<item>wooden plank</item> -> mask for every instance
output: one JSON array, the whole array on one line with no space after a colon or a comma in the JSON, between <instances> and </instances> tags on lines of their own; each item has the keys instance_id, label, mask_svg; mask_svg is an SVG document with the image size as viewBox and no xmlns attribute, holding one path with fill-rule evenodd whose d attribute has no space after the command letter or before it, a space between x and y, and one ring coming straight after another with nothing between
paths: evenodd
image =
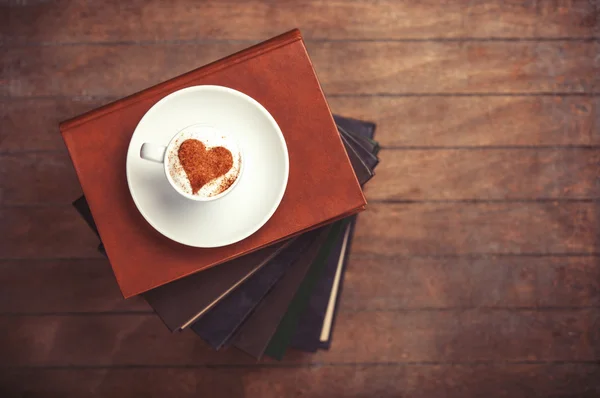
<instances>
[{"instance_id":1,"label":"wooden plank","mask_svg":"<svg viewBox=\"0 0 600 398\"><path fill-rule=\"evenodd\" d=\"M234 397L383 397L409 396L415 398L446 397L450 398L483 397L531 398L532 396L593 398L600 393L600 366L593 364L516 364L439 365L429 364L407 365L393 365L387 364L340 366L326 364L313 367L264 367L258 366L239 368L159 368L59 369L5 369L0 376L0 388L8 396L79 398L83 396L90 397L174 396L183 398L203 396Z\"/></svg>"},{"instance_id":2,"label":"wooden plank","mask_svg":"<svg viewBox=\"0 0 600 398\"><path fill-rule=\"evenodd\" d=\"M364 97L329 97L328 101L333 112L350 117L374 121L377 125L376 137L384 146L391 147L421 146L428 147L456 146L461 147L493 146L572 145L600 145L600 112L600 97L514 96L482 97L478 96L458 97L439 96L393 97L368 96ZM0 140L4 152L31 150L64 150L64 144L58 132L57 123L110 102L110 98L55 98L7 99L0 100Z\"/></svg>"},{"instance_id":3,"label":"wooden plank","mask_svg":"<svg viewBox=\"0 0 600 398\"><path fill-rule=\"evenodd\" d=\"M74 260L60 259L34 260L0 261L0 283L3 287L1 292L0 313L30 313L34 314L66 312L70 313L89 312L113 312L142 311L151 312L151 309L140 296L125 300L121 294L109 263L104 259Z\"/></svg>"},{"instance_id":4,"label":"wooden plank","mask_svg":"<svg viewBox=\"0 0 600 398\"><path fill-rule=\"evenodd\" d=\"M597 361L600 342L600 332L595 326L600 320L600 311L587 309L564 311L536 311L476 310L464 311L380 311L340 312L337 317L334 343L331 350L310 354L293 351L286 356L285 363L334 363L496 361ZM172 334L155 315L144 315L36 316L1 316L3 364L14 366L111 366L133 364L160 366L173 366L253 363L253 359L235 349L215 352L190 331ZM278 362L266 359L267 364Z\"/></svg>"},{"instance_id":5,"label":"wooden plank","mask_svg":"<svg viewBox=\"0 0 600 398\"><path fill-rule=\"evenodd\" d=\"M150 313L134 315L96 315L0 316L0 326L12 329L8 331L3 330L3 337L0 341L0 349L3 359L2 363L17 366L33 365L37 366L52 365L121 365L136 364L159 365L193 363L226 363L251 364L256 361L246 354L234 349L226 351L215 351L204 343L199 337L189 330L179 333L172 333L167 329L158 316Z\"/></svg>"},{"instance_id":6,"label":"wooden plank","mask_svg":"<svg viewBox=\"0 0 600 398\"><path fill-rule=\"evenodd\" d=\"M58 98L54 99L22 99L16 100L7 98L0 100L0 132L1 152L8 152L30 150L66 150L65 146L58 129L59 122L89 111L111 101L99 99Z\"/></svg>"},{"instance_id":7,"label":"wooden plank","mask_svg":"<svg viewBox=\"0 0 600 398\"><path fill-rule=\"evenodd\" d=\"M486 256L447 258L423 257L390 257L373 254L368 255L352 254L345 277L341 307L344 311L384 309L461 308L494 307L498 308L515 307L557 307L600 306L600 266L596 257L552 257Z\"/></svg>"},{"instance_id":8,"label":"wooden plank","mask_svg":"<svg viewBox=\"0 0 600 398\"><path fill-rule=\"evenodd\" d=\"M466 203L371 204L366 213L359 217L352 249L358 253L377 253L389 255L456 255L472 253L593 253L598 252L597 227L598 203Z\"/></svg>"},{"instance_id":9,"label":"wooden plank","mask_svg":"<svg viewBox=\"0 0 600 398\"><path fill-rule=\"evenodd\" d=\"M27 207L4 207L0 209L0 255L2 259L23 258L103 258L97 250L99 241L96 235L91 231L86 223L80 218L75 209L70 206L57 206Z\"/></svg>"},{"instance_id":10,"label":"wooden plank","mask_svg":"<svg viewBox=\"0 0 600 398\"><path fill-rule=\"evenodd\" d=\"M544 254L561 253L598 253L598 202L561 202L533 203L428 203L394 204L379 203L371 204L366 212L360 216L353 245L354 253L376 253L388 255L460 255L476 253L540 253ZM96 251L97 239L71 206L26 207L5 207L0 210L0 236L9 238L0 240L0 258L40 258L59 257L64 258L99 257Z\"/></svg>"},{"instance_id":11,"label":"wooden plank","mask_svg":"<svg viewBox=\"0 0 600 398\"><path fill-rule=\"evenodd\" d=\"M597 90L600 77L600 65L594 61L600 49L600 43L594 41L516 42L314 42L308 44L308 49L326 94L479 93L541 93L550 92L591 93ZM8 47L2 60L5 83L0 86L0 95L21 97L58 95L63 96L118 96L127 95L200 66L246 47L247 43L235 42L141 45L89 45Z\"/></svg>"},{"instance_id":12,"label":"wooden plank","mask_svg":"<svg viewBox=\"0 0 600 398\"><path fill-rule=\"evenodd\" d=\"M457 150L422 150L400 151L385 150L380 153L381 162L376 171L377 177L366 188L367 198L377 200L416 200L523 199L556 198L600 198L600 186L597 181L600 162L600 151L585 149L533 149L521 150L491 149L473 151Z\"/></svg>"},{"instance_id":13,"label":"wooden plank","mask_svg":"<svg viewBox=\"0 0 600 398\"><path fill-rule=\"evenodd\" d=\"M0 204L39 204L60 203L67 204L78 198L82 193L76 173L69 157L68 153L62 151L49 153L45 152L20 153L0 155L0 178L3 182L0 191Z\"/></svg>"},{"instance_id":14,"label":"wooden plank","mask_svg":"<svg viewBox=\"0 0 600 398\"><path fill-rule=\"evenodd\" d=\"M579 199L600 198L600 186L597 182L598 170L600 163L600 149L540 149L514 150L499 149L474 151L452 150L414 150L408 151L384 150L380 153L381 163L376 170L377 176L365 189L369 200L416 200L525 199L572 198ZM3 182L0 197L0 202L7 204L28 204L69 203L81 194L81 188L67 152L0 154L0 178Z\"/></svg>"},{"instance_id":15,"label":"wooden plank","mask_svg":"<svg viewBox=\"0 0 600 398\"><path fill-rule=\"evenodd\" d=\"M364 120L371 120L377 124L376 138L385 146L391 147L416 146L432 147L447 146L470 147L487 146L576 145L600 145L600 112L600 98L596 97L522 96L497 96L491 97L471 96L463 97L449 96L385 97L329 97L328 101L333 112Z\"/></svg>"},{"instance_id":16,"label":"wooden plank","mask_svg":"<svg viewBox=\"0 0 600 398\"><path fill-rule=\"evenodd\" d=\"M414 258L352 254L345 278L341 311L420 309L439 309L493 307L499 308L516 307L549 307L564 308L600 306L600 267L596 257L504 257L490 256L447 258L422 257ZM25 314L103 312L152 311L140 297L123 300L108 262L102 259L80 260L34 260L0 261L0 283L3 287L0 302L0 313L21 313Z\"/></svg>"},{"instance_id":17,"label":"wooden plank","mask_svg":"<svg viewBox=\"0 0 600 398\"><path fill-rule=\"evenodd\" d=\"M218 42L209 44L155 45L79 45L61 47L20 47L7 49L0 61L3 69L4 81L0 88L0 95L25 96L65 95L88 96L125 96L226 56L245 48L249 44L234 42Z\"/></svg>"},{"instance_id":18,"label":"wooden plank","mask_svg":"<svg viewBox=\"0 0 600 398\"><path fill-rule=\"evenodd\" d=\"M555 42L551 43L517 42L408 43L373 42L369 43L316 43L309 46L309 50L325 92L329 94L378 93L482 93L495 92L506 93L525 92L529 93L544 92L593 92L597 89L600 67L592 61L600 50L600 44L596 42Z\"/></svg>"},{"instance_id":19,"label":"wooden plank","mask_svg":"<svg viewBox=\"0 0 600 398\"><path fill-rule=\"evenodd\" d=\"M328 366L300 370L276 369L261 369L257 371L248 371L246 391L252 396L266 397L271 396L301 397L310 396L331 397L335 396L354 397L466 397L522 397L530 398L533 394L548 397L555 395L560 396L592 397L599 392L598 381L599 367L595 365L565 365L561 366L537 365L496 365L450 366L440 365L394 366L372 366L360 365L341 367L332 367Z\"/></svg>"},{"instance_id":20,"label":"wooden plank","mask_svg":"<svg viewBox=\"0 0 600 398\"><path fill-rule=\"evenodd\" d=\"M65 43L87 41L139 41L229 39L260 40L280 33L293 27L300 27L307 39L401 39L457 38L470 37L480 38L549 37L592 37L599 31L596 3L585 0L555 1L490 1L466 2L459 0L440 2L430 0L421 2L385 0L374 2L299 0L273 1L240 1L196 2L192 0L163 3L159 0L147 1L139 0L123 3L116 0L101 3L65 0L49 2L9 2L13 6L4 6L0 13L0 36L6 43Z\"/></svg>"}]
</instances>

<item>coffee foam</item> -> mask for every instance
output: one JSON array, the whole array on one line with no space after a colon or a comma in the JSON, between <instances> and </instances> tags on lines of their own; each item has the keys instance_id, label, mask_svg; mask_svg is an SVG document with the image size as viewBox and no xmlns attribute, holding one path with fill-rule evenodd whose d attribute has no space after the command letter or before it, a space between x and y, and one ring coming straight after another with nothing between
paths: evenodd
<instances>
[{"instance_id":1,"label":"coffee foam","mask_svg":"<svg viewBox=\"0 0 600 398\"><path fill-rule=\"evenodd\" d=\"M180 132L167 149L166 160L168 163L168 172L174 184L180 191L193 196L205 198L209 198L219 194L228 188L230 184L223 190L223 185L236 180L239 176L241 168L241 153L235 141L215 128L206 126L192 126ZM179 159L178 150L182 143L189 139L195 139L202 142L205 146L207 150L213 147L223 147L227 149L231 152L233 160L233 165L227 173L217 178L210 181L201 188L195 193L192 192L192 187L181 163Z\"/></svg>"}]
</instances>

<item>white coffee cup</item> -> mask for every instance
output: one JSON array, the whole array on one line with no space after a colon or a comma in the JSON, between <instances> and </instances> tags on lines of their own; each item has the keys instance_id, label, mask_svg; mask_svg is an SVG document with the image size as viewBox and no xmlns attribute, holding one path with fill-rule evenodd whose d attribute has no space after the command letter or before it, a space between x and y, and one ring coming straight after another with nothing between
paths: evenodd
<instances>
[{"instance_id":1,"label":"white coffee cup","mask_svg":"<svg viewBox=\"0 0 600 398\"><path fill-rule=\"evenodd\" d=\"M241 177L243 166L242 152L237 144L231 137L208 125L200 124L194 124L181 130L174 135L166 146L147 142L142 145L140 151L140 157L147 160L163 164L166 177L173 189L184 197L192 200L205 202L219 199L231 191L237 184ZM208 151L211 148L221 146L229 150L233 157L233 166L227 173L209 182L196 193L193 193L188 178L179 161L178 152L179 146L188 139L196 139L202 142ZM236 178L227 188L217 193L213 193L220 189L219 185L232 178Z\"/></svg>"}]
</instances>

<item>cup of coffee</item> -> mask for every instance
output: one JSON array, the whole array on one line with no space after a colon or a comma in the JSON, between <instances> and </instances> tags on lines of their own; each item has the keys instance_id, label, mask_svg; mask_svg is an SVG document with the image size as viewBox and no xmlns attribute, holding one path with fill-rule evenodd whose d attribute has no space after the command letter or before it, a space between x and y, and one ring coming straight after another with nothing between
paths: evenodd
<instances>
[{"instance_id":1,"label":"cup of coffee","mask_svg":"<svg viewBox=\"0 0 600 398\"><path fill-rule=\"evenodd\" d=\"M146 160L163 163L167 179L173 188L180 194L189 199L199 201L211 201L222 197L232 190L240 179L242 168L242 153L236 142L228 135L211 126L200 124L195 124L185 128L177 133L166 146L150 143L144 143L140 150L140 157Z\"/></svg>"}]
</instances>

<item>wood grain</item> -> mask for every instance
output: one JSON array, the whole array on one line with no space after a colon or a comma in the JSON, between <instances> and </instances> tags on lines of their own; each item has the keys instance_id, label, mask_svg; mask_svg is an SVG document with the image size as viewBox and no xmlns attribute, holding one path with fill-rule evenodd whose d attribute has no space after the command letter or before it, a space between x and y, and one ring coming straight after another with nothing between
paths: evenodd
<instances>
[{"instance_id":1,"label":"wood grain","mask_svg":"<svg viewBox=\"0 0 600 398\"><path fill-rule=\"evenodd\" d=\"M0 0L0 308L0 396L57 397L195 396L324 397L600 397L600 282L598 197L600 7L596 0L423 1L230 0L215 2L142 0L94 2L78 0ZM282 364L268 359L259 364L236 350L214 352L190 332L171 334L141 299L122 300L109 265L96 251L98 240L69 204L81 192L57 128L59 122L219 58L296 26L301 29L333 112L378 123L377 138L384 147L376 177L368 186L369 209L359 217L331 351L309 354L290 351Z\"/></svg>"},{"instance_id":2,"label":"wood grain","mask_svg":"<svg viewBox=\"0 0 600 398\"><path fill-rule=\"evenodd\" d=\"M582 41L526 42L312 42L307 46L324 90L327 94L476 93L545 93L549 92L590 93L597 91L600 77L600 64L594 61L600 51L600 43L593 41ZM63 96L119 96L128 95L242 49L248 44L240 42L216 42L218 43L135 45L92 45L8 47L2 59L4 81L0 88L0 95L21 97L58 95Z\"/></svg>"},{"instance_id":3,"label":"wood grain","mask_svg":"<svg viewBox=\"0 0 600 398\"><path fill-rule=\"evenodd\" d=\"M597 325L600 320L597 310L542 311L476 310L456 311L376 311L340 312L337 317L334 344L330 351L323 351L313 354L290 351L283 363L334 363L497 361L595 361L599 360L600 334ZM3 364L14 366L117 366L133 364L160 366L206 365L217 364L252 364L254 360L234 348L217 352L208 347L190 331L172 334L155 315L95 315L1 316ZM268 359L266 363L278 363Z\"/></svg>"},{"instance_id":4,"label":"wood grain","mask_svg":"<svg viewBox=\"0 0 600 398\"><path fill-rule=\"evenodd\" d=\"M78 198L82 193L77 176L67 152L34 152L32 153L21 153L0 155L0 178L3 182L0 191L0 204L45 204L60 203L67 204Z\"/></svg>"},{"instance_id":5,"label":"wood grain","mask_svg":"<svg viewBox=\"0 0 600 398\"><path fill-rule=\"evenodd\" d=\"M600 306L600 265L597 258L580 256L558 257L483 256L443 258L429 257L391 257L374 254L356 254L351 255L345 277L341 306L344 311L384 309L413 309L472 308L483 307L510 308L543 307L548 308Z\"/></svg>"},{"instance_id":6,"label":"wood grain","mask_svg":"<svg viewBox=\"0 0 600 398\"><path fill-rule=\"evenodd\" d=\"M556 198L585 199L600 199L600 185L597 178L600 161L600 149L534 149L514 150L502 149L470 151L454 150L384 150L380 153L381 163L377 169L377 177L365 188L368 200L412 200L417 201L491 199L497 200L510 199L525 199L530 200ZM80 186L68 154L63 152L0 154L0 177L3 181L3 186L0 190L0 203L11 205L61 203L69 203L82 194Z\"/></svg>"},{"instance_id":7,"label":"wood grain","mask_svg":"<svg viewBox=\"0 0 600 398\"><path fill-rule=\"evenodd\" d=\"M366 212L359 217L353 248L354 253L378 253L388 255L461 255L477 253L519 254L524 253L558 254L571 253L596 253L600 251L598 239L598 203L575 202L533 203L453 203L371 204ZM100 256L96 251L98 240L85 223L70 206L25 207L0 207L0 235L8 238L0 240L0 255L4 258L95 258Z\"/></svg>"},{"instance_id":8,"label":"wood grain","mask_svg":"<svg viewBox=\"0 0 600 398\"><path fill-rule=\"evenodd\" d=\"M564 308L600 306L600 266L596 258L583 256L557 257L550 256L527 258L516 256L484 256L447 258L425 257L391 257L374 254L352 254L346 274L341 305L342 311L422 309L462 309L483 307L496 308ZM139 297L123 300L108 261L100 259L79 260L57 259L43 260L0 261L0 284L3 288L0 297L0 313L47 314L52 313L151 312L150 307Z\"/></svg>"},{"instance_id":9,"label":"wood grain","mask_svg":"<svg viewBox=\"0 0 600 398\"><path fill-rule=\"evenodd\" d=\"M33 314L48 313L120 312L133 311L152 312L151 307L140 297L135 297L124 301L109 263L106 259L78 259L74 260L64 259L50 259L46 260L30 260L0 261L0 284L3 288L0 294L0 313L29 313Z\"/></svg>"},{"instance_id":10,"label":"wood grain","mask_svg":"<svg viewBox=\"0 0 600 398\"><path fill-rule=\"evenodd\" d=\"M403 97L334 97L327 98L334 113L377 122L377 138L384 147L449 147L514 146L547 146L600 145L600 98L581 96L570 97L548 96L499 96L489 97L471 96L465 97L431 96ZM0 148L3 153L30 150L65 150L64 144L58 132L58 123L105 104L117 98L57 98L46 98L0 99Z\"/></svg>"},{"instance_id":11,"label":"wood grain","mask_svg":"<svg viewBox=\"0 0 600 398\"><path fill-rule=\"evenodd\" d=\"M468 203L372 204L358 220L353 247L354 253L377 253L389 255L456 255L472 253L510 253L514 254L529 253L598 253L598 203L557 203Z\"/></svg>"},{"instance_id":12,"label":"wood grain","mask_svg":"<svg viewBox=\"0 0 600 398\"><path fill-rule=\"evenodd\" d=\"M376 137L384 147L443 147L521 146L588 145L600 145L600 101L599 97L523 96L469 96L465 97L445 96L370 97L330 97L328 100L333 112L364 120L371 120L377 123Z\"/></svg>"},{"instance_id":13,"label":"wood grain","mask_svg":"<svg viewBox=\"0 0 600 398\"><path fill-rule=\"evenodd\" d=\"M65 145L59 132L58 126L60 122L84 113L109 102L108 100L72 98L26 99L17 100L4 98L0 100L0 152L10 152L32 150L55 150L66 151Z\"/></svg>"},{"instance_id":14,"label":"wood grain","mask_svg":"<svg viewBox=\"0 0 600 398\"><path fill-rule=\"evenodd\" d=\"M2 259L23 258L102 258L97 249L99 241L97 237L89 228L85 221L80 218L75 209L68 206L22 207L4 207L0 209L0 255Z\"/></svg>"},{"instance_id":15,"label":"wood grain","mask_svg":"<svg viewBox=\"0 0 600 398\"><path fill-rule=\"evenodd\" d=\"M465 2L458 0L439 2L430 0L421 2L384 0L374 2L301 0L269 1L239 1L197 2L190 0L164 3L159 0L145 1L139 0L123 3L116 0L101 3L65 0L50 2L17 2L13 7L5 6L0 15L0 36L6 43L65 43L85 41L97 42L108 41L157 41L227 39L260 40L299 26L307 39L414 39L474 37L478 38L549 37L593 37L599 30L596 3L584 0L556 1L491 1Z\"/></svg>"},{"instance_id":16,"label":"wood grain","mask_svg":"<svg viewBox=\"0 0 600 398\"><path fill-rule=\"evenodd\" d=\"M441 396L451 398L478 397L531 398L532 394L542 397L563 397L596 398L600 390L600 366L593 364L491 364L457 365L431 364L401 365L387 364L340 366L327 364L309 367L291 367L193 368L136 368L66 369L16 369L4 370L0 375L0 391L5 391L7 396L79 398L83 396L102 397L163 396L190 397L207 396L230 397L332 397L336 396L353 397L390 397L408 396L416 398L437 397Z\"/></svg>"},{"instance_id":17,"label":"wood grain","mask_svg":"<svg viewBox=\"0 0 600 398\"><path fill-rule=\"evenodd\" d=\"M397 151L385 150L380 153L381 162L376 171L377 176L366 189L368 199L383 200L416 200L525 199L564 198L600 198L600 184L598 178L598 168L600 164L600 151L584 149L533 149L518 150L481 150L473 151L451 150L425 150Z\"/></svg>"}]
</instances>

